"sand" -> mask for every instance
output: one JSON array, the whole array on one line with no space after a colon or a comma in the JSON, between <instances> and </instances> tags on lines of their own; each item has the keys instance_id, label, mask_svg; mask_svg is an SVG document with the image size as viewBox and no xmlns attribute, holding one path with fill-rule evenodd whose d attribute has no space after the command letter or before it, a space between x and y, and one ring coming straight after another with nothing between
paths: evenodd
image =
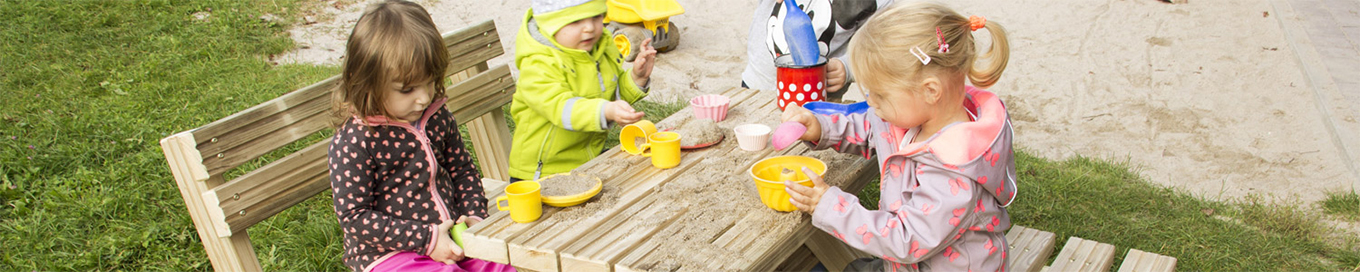
<instances>
[{"instance_id":1,"label":"sand","mask_svg":"<svg viewBox=\"0 0 1360 272\"><path fill-rule=\"evenodd\" d=\"M598 179L592 176L584 174L573 174L554 175L540 181L541 187L541 195L545 197L570 196L580 194L590 190L598 183Z\"/></svg>"},{"instance_id":2,"label":"sand","mask_svg":"<svg viewBox=\"0 0 1360 272\"><path fill-rule=\"evenodd\" d=\"M674 130L682 136L681 143L681 147L688 147L702 145L710 145L724 139L726 130L721 127L714 121L710 119L694 119L684 123L684 125Z\"/></svg>"},{"instance_id":3,"label":"sand","mask_svg":"<svg viewBox=\"0 0 1360 272\"><path fill-rule=\"evenodd\" d=\"M1150 181L1210 199L1228 199L1257 194L1314 202L1330 191L1349 191L1360 185L1360 181L1342 143L1360 134L1350 108L1320 112L1318 98L1301 66L1315 64L1300 60L1281 26L1298 18L1279 18L1279 0L1193 1L1187 4L1169 4L1155 0L1067 1L1035 0L999 1L964 0L947 2L965 15L982 15L1007 27L1013 52L1001 82L989 89L1001 95L1012 115L1016 147L1036 155L1059 160L1081 155L1125 163ZM679 48L659 55L649 101L672 102L737 86L745 63L745 43L754 1L680 0L687 13L672 18L682 31ZM279 63L338 64L348 33L364 5L320 0L312 16L290 29L299 50L278 56ZM514 36L529 0L488 1L442 0L424 2L442 31L450 31L487 19L494 19L507 54L492 61L493 66L511 61ZM1341 129L1331 133L1329 122L1337 122ZM1345 116L1323 116L1324 112L1335 112ZM1023 187L1017 198L1025 201ZM857 98L855 90L846 99Z\"/></svg>"}]
</instances>

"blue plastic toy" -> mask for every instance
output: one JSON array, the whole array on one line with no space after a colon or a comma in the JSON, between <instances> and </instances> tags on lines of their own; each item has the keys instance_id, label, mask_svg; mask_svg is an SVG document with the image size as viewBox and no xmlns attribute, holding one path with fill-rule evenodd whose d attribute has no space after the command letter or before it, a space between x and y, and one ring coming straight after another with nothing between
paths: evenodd
<instances>
[{"instance_id":1,"label":"blue plastic toy","mask_svg":"<svg viewBox=\"0 0 1360 272\"><path fill-rule=\"evenodd\" d=\"M794 0L784 0L785 15L783 26L784 35L794 59L795 64L801 66L810 66L816 64L820 54L815 33L808 15L798 7Z\"/></svg>"},{"instance_id":2,"label":"blue plastic toy","mask_svg":"<svg viewBox=\"0 0 1360 272\"><path fill-rule=\"evenodd\" d=\"M867 104L867 102L860 102L849 104L843 104L819 101L815 101L811 102L807 102L803 107L817 114L829 115L830 114L841 114L846 115L866 112L870 108Z\"/></svg>"}]
</instances>

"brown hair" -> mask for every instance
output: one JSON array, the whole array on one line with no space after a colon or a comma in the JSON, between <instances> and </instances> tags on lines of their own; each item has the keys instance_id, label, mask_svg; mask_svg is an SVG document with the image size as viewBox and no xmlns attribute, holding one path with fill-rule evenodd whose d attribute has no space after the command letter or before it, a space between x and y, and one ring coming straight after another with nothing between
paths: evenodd
<instances>
[{"instance_id":1,"label":"brown hair","mask_svg":"<svg viewBox=\"0 0 1360 272\"><path fill-rule=\"evenodd\" d=\"M387 116L383 101L389 84L394 81L412 84L434 81L434 97L444 97L446 83L442 80L449 63L447 51L443 39L426 10L417 4L406 1L386 1L371 5L357 22L348 40L342 70L341 83L333 94L334 113L339 123L351 116L363 117L380 115Z\"/></svg>"},{"instance_id":2,"label":"brown hair","mask_svg":"<svg viewBox=\"0 0 1360 272\"><path fill-rule=\"evenodd\" d=\"M910 3L898 2L872 15L857 32L849 43L850 67L866 85L878 88L915 90L925 71L942 72L951 78L958 78L960 83L964 72L974 86L982 88L990 87L997 82L1008 63L1009 51L1005 30L998 23L987 21L984 28L991 34L991 48L980 57L973 38L969 19L942 5L934 3ZM912 53L914 47L930 57L929 63L923 65ZM941 35L948 46L948 51L944 53L938 52ZM975 67L979 60L989 60L985 67Z\"/></svg>"}]
</instances>

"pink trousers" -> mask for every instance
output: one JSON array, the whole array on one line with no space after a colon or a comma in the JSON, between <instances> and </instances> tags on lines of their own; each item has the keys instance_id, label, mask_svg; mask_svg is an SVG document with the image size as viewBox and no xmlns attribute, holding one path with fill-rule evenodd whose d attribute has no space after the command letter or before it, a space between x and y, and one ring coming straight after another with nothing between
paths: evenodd
<instances>
[{"instance_id":1,"label":"pink trousers","mask_svg":"<svg viewBox=\"0 0 1360 272\"><path fill-rule=\"evenodd\" d=\"M427 256L412 252L401 252L389 258L374 266L371 271L376 272L399 271L461 272L489 271L498 272L512 272L516 271L512 266L478 259L468 258L451 265L436 261Z\"/></svg>"}]
</instances>

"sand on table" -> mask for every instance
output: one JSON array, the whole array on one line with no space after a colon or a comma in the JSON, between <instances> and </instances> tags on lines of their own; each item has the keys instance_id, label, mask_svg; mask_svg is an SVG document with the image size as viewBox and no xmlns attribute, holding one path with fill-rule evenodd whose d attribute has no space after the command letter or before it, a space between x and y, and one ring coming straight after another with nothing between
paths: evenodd
<instances>
[{"instance_id":1,"label":"sand on table","mask_svg":"<svg viewBox=\"0 0 1360 272\"><path fill-rule=\"evenodd\" d=\"M569 173L550 176L539 181L541 188L541 195L545 197L570 196L586 192L593 188L598 183L598 179L593 176L585 174Z\"/></svg>"}]
</instances>

